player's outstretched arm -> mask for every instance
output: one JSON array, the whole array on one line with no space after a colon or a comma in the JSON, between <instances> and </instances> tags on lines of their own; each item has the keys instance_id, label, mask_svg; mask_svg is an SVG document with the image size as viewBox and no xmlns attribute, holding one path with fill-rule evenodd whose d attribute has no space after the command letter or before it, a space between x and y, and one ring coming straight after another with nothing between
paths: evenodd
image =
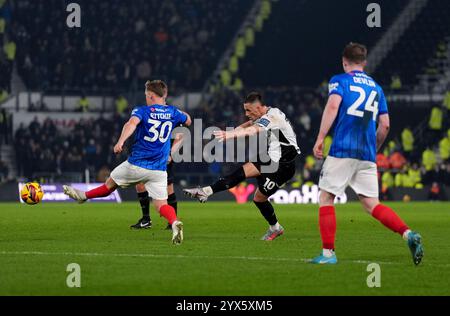
<instances>
[{"instance_id":1,"label":"player's outstretched arm","mask_svg":"<svg viewBox=\"0 0 450 316\"><path fill-rule=\"evenodd\" d=\"M381 147L386 139L390 129L390 119L388 114L381 114L378 119L378 126L376 136L377 148L377 152Z\"/></svg>"},{"instance_id":2,"label":"player's outstretched arm","mask_svg":"<svg viewBox=\"0 0 450 316\"><path fill-rule=\"evenodd\" d=\"M254 125L254 124L249 127L237 129L231 130L233 131L216 131L213 133L216 138L221 142L225 141L227 139L235 138L239 138L248 136L252 136L257 134L262 131L263 131L263 128L257 125Z\"/></svg>"},{"instance_id":3,"label":"player's outstretched arm","mask_svg":"<svg viewBox=\"0 0 450 316\"><path fill-rule=\"evenodd\" d=\"M254 122L250 120L242 124L235 128L237 129L235 130L247 128L253 125L254 123Z\"/></svg>"},{"instance_id":4,"label":"player's outstretched arm","mask_svg":"<svg viewBox=\"0 0 450 316\"><path fill-rule=\"evenodd\" d=\"M316 158L321 159L323 158L323 144L324 140L332 126L337 116L342 98L341 96L336 94L332 94L329 98L323 113L320 129L313 151Z\"/></svg>"},{"instance_id":5,"label":"player's outstretched arm","mask_svg":"<svg viewBox=\"0 0 450 316\"><path fill-rule=\"evenodd\" d=\"M123 146L126 140L133 134L136 129L137 125L140 123L140 119L136 116L132 116L128 122L123 127L121 135L117 143L114 147L114 153L117 154L122 152L123 150Z\"/></svg>"}]
</instances>

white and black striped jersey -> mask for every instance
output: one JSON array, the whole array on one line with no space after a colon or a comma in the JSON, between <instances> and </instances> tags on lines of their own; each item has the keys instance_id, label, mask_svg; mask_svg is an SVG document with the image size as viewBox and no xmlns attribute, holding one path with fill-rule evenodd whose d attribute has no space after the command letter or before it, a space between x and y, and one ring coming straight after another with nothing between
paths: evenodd
<instances>
[{"instance_id":1,"label":"white and black striped jersey","mask_svg":"<svg viewBox=\"0 0 450 316\"><path fill-rule=\"evenodd\" d=\"M267 131L268 141L268 154L272 161L277 162L289 162L295 159L297 155L301 152L297 144L296 135L290 122L286 116L280 109L270 106L268 112L260 118L253 122Z\"/></svg>"}]
</instances>

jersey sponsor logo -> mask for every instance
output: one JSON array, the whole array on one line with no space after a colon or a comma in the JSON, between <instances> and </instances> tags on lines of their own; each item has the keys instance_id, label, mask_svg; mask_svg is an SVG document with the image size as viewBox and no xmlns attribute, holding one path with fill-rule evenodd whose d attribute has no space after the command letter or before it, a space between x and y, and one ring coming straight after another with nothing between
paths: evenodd
<instances>
[{"instance_id":1,"label":"jersey sponsor logo","mask_svg":"<svg viewBox=\"0 0 450 316\"><path fill-rule=\"evenodd\" d=\"M152 109L151 107L152 112L166 112L166 109L164 109L152 107Z\"/></svg>"},{"instance_id":2,"label":"jersey sponsor logo","mask_svg":"<svg viewBox=\"0 0 450 316\"><path fill-rule=\"evenodd\" d=\"M334 92L332 91L337 91L339 86L339 83L337 82L335 83L330 83L329 86L329 93Z\"/></svg>"},{"instance_id":3,"label":"jersey sponsor logo","mask_svg":"<svg viewBox=\"0 0 450 316\"><path fill-rule=\"evenodd\" d=\"M257 123L266 127L270 124L270 120L269 120L265 118L261 118Z\"/></svg>"}]
</instances>

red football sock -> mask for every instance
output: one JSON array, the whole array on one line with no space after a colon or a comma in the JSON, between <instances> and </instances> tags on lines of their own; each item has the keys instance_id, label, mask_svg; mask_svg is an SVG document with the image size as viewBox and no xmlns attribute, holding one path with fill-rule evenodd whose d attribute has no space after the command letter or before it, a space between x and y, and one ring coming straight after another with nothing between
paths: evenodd
<instances>
[{"instance_id":1,"label":"red football sock","mask_svg":"<svg viewBox=\"0 0 450 316\"><path fill-rule=\"evenodd\" d=\"M175 210L172 206L168 205L164 205L160 208L160 212L159 210L161 216L167 219L168 223L171 225L177 220L177 216Z\"/></svg>"},{"instance_id":2,"label":"red football sock","mask_svg":"<svg viewBox=\"0 0 450 316\"><path fill-rule=\"evenodd\" d=\"M336 221L335 210L334 206L324 206L319 208L319 221L320 231L322 239L324 249L336 249L334 244L335 240L336 228Z\"/></svg>"},{"instance_id":3,"label":"red football sock","mask_svg":"<svg viewBox=\"0 0 450 316\"><path fill-rule=\"evenodd\" d=\"M381 222L385 226L391 230L402 235L405 231L409 229L408 227L394 211L385 205L379 204L373 209L372 216Z\"/></svg>"},{"instance_id":4,"label":"red football sock","mask_svg":"<svg viewBox=\"0 0 450 316\"><path fill-rule=\"evenodd\" d=\"M105 197L109 195L116 190L111 190L104 184L101 186L86 192L86 198L89 199L97 198L101 197Z\"/></svg>"}]
</instances>

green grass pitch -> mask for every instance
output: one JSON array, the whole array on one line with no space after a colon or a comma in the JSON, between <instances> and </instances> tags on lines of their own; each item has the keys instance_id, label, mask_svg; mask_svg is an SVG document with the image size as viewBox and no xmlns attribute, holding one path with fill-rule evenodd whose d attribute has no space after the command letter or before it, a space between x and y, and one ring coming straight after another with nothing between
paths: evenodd
<instances>
[{"instance_id":1,"label":"green grass pitch","mask_svg":"<svg viewBox=\"0 0 450 316\"><path fill-rule=\"evenodd\" d=\"M0 204L0 295L248 295L450 295L450 203L389 203L409 225L424 236L425 256L421 266L415 267L405 242L362 211L358 204L337 205L338 230L336 247L339 263L335 266L315 266L305 261L319 253L321 246L316 205L275 205L280 222L285 228L285 235L270 243L258 240L268 227L253 204L238 205L234 203L210 203L204 204L183 202L178 205L185 229L185 242L180 246L171 245L171 232L164 230L166 224L152 209L153 229L132 232L129 228L139 217L138 203L108 204L42 204L35 206L17 204ZM78 263L81 268L81 288L68 288L66 283L68 263ZM367 287L367 264L379 263L381 270L381 288Z\"/></svg>"}]
</instances>

